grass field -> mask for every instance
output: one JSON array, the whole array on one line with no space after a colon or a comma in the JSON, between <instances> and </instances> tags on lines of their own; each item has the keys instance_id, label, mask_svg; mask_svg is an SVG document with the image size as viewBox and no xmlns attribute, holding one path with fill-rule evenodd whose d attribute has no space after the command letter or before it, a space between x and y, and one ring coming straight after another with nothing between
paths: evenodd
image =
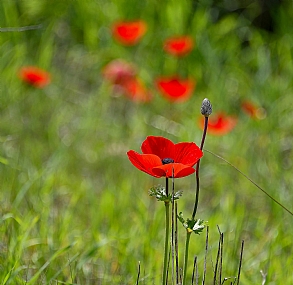
<instances>
[{"instance_id":1,"label":"grass field","mask_svg":"<svg viewBox=\"0 0 293 285\"><path fill-rule=\"evenodd\" d=\"M206 138L205 149L225 158L292 211L293 160L293 65L292 2L285 2L275 13L275 29L273 33L255 27L247 17L229 12L216 21L212 16L216 10L209 1L133 1L74 0L70 1L2 0L0 4L0 177L1 181L0 208L0 284L135 284L140 260L141 270L139 284L161 284L164 241L164 206L148 195L148 189L155 185L164 184L164 179L151 177L133 167L127 157L126 152L131 149L139 152L141 143L148 135L163 136L175 142L190 141L200 144L202 129L199 124L201 101L208 97L214 106L211 120L219 113L223 112L238 120L236 126L225 134L214 135L211 128ZM217 224L224 234L223 277L233 277L237 275L241 241L245 242L240 284L293 284L292 217L234 169L222 160L205 151L200 170L201 188L197 217L208 222L210 235L206 284L213 284L213 272L219 237ZM137 102L115 90L102 73L108 63L116 59L121 59L135 67L136 76L143 85L142 92L153 95L149 102ZM191 97L182 102L170 101L162 95L155 84L158 77L175 75L196 81ZM147 26L145 34L133 45L126 45L113 38L111 27L117 20L143 20ZM178 206L187 218L192 212L196 185L194 175L176 180L176 190L184 190ZM174 56L163 50L164 40L177 35L190 35L195 43L191 51L183 56ZM51 82L42 89L26 83L19 77L20 69L26 66L36 66L50 73ZM198 236L192 235L187 279L190 285L194 256L197 256L201 282L205 251L205 233ZM243 112L244 101L252 102L259 112L257 116ZM179 227L179 242L180 264L183 259L185 231ZM230 284L233 278L223 283Z\"/></svg>"}]
</instances>

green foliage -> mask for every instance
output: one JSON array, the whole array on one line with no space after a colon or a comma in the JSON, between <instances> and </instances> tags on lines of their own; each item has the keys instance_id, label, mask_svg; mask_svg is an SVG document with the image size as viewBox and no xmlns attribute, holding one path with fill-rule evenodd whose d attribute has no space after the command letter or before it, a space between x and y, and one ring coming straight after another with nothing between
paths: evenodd
<instances>
[{"instance_id":1,"label":"green foliage","mask_svg":"<svg viewBox=\"0 0 293 285\"><path fill-rule=\"evenodd\" d=\"M158 201L170 202L169 203L173 201L178 200L183 193L183 191L176 191L173 196L173 194L166 194L166 189L162 185L158 185L153 187L149 189L149 194L151 197L155 197Z\"/></svg>"},{"instance_id":2,"label":"green foliage","mask_svg":"<svg viewBox=\"0 0 293 285\"><path fill-rule=\"evenodd\" d=\"M189 232L193 232L198 235L203 232L206 223L203 220L199 219L191 219L187 218L186 221L183 217L183 213L181 212L180 212L177 217L178 219L186 230Z\"/></svg>"}]
</instances>

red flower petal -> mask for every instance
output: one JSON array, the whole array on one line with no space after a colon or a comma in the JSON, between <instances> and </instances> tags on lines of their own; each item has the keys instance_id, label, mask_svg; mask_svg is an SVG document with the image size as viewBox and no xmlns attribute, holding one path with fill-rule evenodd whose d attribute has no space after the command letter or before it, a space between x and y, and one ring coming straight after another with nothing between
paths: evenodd
<instances>
[{"instance_id":1,"label":"red flower petal","mask_svg":"<svg viewBox=\"0 0 293 285\"><path fill-rule=\"evenodd\" d=\"M166 138L158 136L148 136L144 142L142 144L141 149L144 154L153 154L159 157L161 160L165 158L170 158L174 160L175 160L175 147L173 142Z\"/></svg>"},{"instance_id":2,"label":"red flower petal","mask_svg":"<svg viewBox=\"0 0 293 285\"><path fill-rule=\"evenodd\" d=\"M193 80L189 79L184 80L179 78L175 76L176 77L163 77L159 78L156 82L158 88L165 97L169 100L173 102L183 102L190 98L195 86L195 82Z\"/></svg>"},{"instance_id":3,"label":"red flower petal","mask_svg":"<svg viewBox=\"0 0 293 285\"><path fill-rule=\"evenodd\" d=\"M141 38L145 33L147 29L147 26L145 22L141 20L136 20L138 21L128 21L130 22L124 21L115 23L112 28L113 35L116 40L122 44L127 45L135 45Z\"/></svg>"},{"instance_id":4,"label":"red flower petal","mask_svg":"<svg viewBox=\"0 0 293 285\"><path fill-rule=\"evenodd\" d=\"M198 146L194 143L189 143L183 142L181 143L175 144L175 156L174 161L189 166L194 166L203 155L203 153Z\"/></svg>"},{"instance_id":5,"label":"red flower petal","mask_svg":"<svg viewBox=\"0 0 293 285\"><path fill-rule=\"evenodd\" d=\"M174 178L179 178L187 176L195 172L194 168L192 167L202 156L202 151L193 143L181 143L175 144L171 141L163 137L158 136L148 136L142 144L141 148L143 153L142 156L134 151L130 151L127 153L130 160L135 167L155 177L172 177L174 172Z\"/></svg>"},{"instance_id":6,"label":"red flower petal","mask_svg":"<svg viewBox=\"0 0 293 285\"><path fill-rule=\"evenodd\" d=\"M224 113L220 113L210 116L208 124L208 133L215 135L224 135L230 132L236 126L237 122L237 118L236 118L232 116L225 115ZM200 123L201 127L205 126L204 125L204 118L201 118Z\"/></svg>"},{"instance_id":7,"label":"red flower petal","mask_svg":"<svg viewBox=\"0 0 293 285\"><path fill-rule=\"evenodd\" d=\"M133 78L126 81L122 84L123 89L124 87L125 94L127 97L133 101L138 102L143 102L145 103L151 101L152 97L149 91L146 89L144 84L143 83L143 82L136 78Z\"/></svg>"},{"instance_id":8,"label":"red flower petal","mask_svg":"<svg viewBox=\"0 0 293 285\"><path fill-rule=\"evenodd\" d=\"M164 50L168 53L177 56L182 56L187 54L192 50L194 45L193 40L191 37L187 36L182 36L178 37L174 37L166 39L164 43Z\"/></svg>"},{"instance_id":9,"label":"red flower petal","mask_svg":"<svg viewBox=\"0 0 293 285\"><path fill-rule=\"evenodd\" d=\"M50 74L47 72L37 67L31 66L27 66L20 69L19 75L20 79L29 84L37 88L43 88L50 83L51 79L50 78Z\"/></svg>"},{"instance_id":10,"label":"red flower petal","mask_svg":"<svg viewBox=\"0 0 293 285\"><path fill-rule=\"evenodd\" d=\"M129 159L134 166L140 170L147 173L148 174L155 177L161 177L161 175L155 174L152 170L154 167L162 165L161 159L157 156L152 154L140 154L132 150L131 150L127 152L127 154Z\"/></svg>"},{"instance_id":11,"label":"red flower petal","mask_svg":"<svg viewBox=\"0 0 293 285\"><path fill-rule=\"evenodd\" d=\"M174 172L174 178L181 178L189 175L195 172L195 169L189 166L183 165L185 164L175 163L169 163L171 164L167 164L160 166L154 167L153 169L153 173L161 177L164 176L165 176L168 178L172 178Z\"/></svg>"}]
</instances>

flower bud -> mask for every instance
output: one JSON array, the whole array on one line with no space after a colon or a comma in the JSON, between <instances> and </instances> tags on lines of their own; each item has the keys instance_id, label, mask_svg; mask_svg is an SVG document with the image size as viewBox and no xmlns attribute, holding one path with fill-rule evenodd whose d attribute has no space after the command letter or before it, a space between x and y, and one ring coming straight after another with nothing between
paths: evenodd
<instances>
[{"instance_id":1,"label":"flower bud","mask_svg":"<svg viewBox=\"0 0 293 285\"><path fill-rule=\"evenodd\" d=\"M210 102L207 98L205 98L202 103L201 110L201 114L206 117L210 116L212 112L212 106Z\"/></svg>"}]
</instances>

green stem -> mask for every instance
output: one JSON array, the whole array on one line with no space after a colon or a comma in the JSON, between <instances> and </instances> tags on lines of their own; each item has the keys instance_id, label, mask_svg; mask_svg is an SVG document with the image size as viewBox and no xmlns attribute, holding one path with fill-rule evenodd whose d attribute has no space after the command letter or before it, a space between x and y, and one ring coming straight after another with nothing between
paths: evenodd
<instances>
[{"instance_id":1,"label":"green stem","mask_svg":"<svg viewBox=\"0 0 293 285\"><path fill-rule=\"evenodd\" d=\"M185 254L184 258L183 275L183 281L182 285L185 285L186 283L186 276L188 260L189 246L190 237L192 232L192 231L187 230L186 240L185 245Z\"/></svg>"},{"instance_id":2,"label":"green stem","mask_svg":"<svg viewBox=\"0 0 293 285\"><path fill-rule=\"evenodd\" d=\"M200 159L197 163L196 168L196 191L194 207L192 215L192 220L194 220L197 211L199 198L200 184L199 177L199 173ZM208 125L208 117L205 117L205 120L203 133L201 142L200 149L203 150L203 148L206 136Z\"/></svg>"},{"instance_id":3,"label":"green stem","mask_svg":"<svg viewBox=\"0 0 293 285\"><path fill-rule=\"evenodd\" d=\"M165 201L165 216L166 220L165 229L165 241L164 256L163 275L163 285L167 285L167 274L168 268L167 268L169 252L169 238L170 226L170 222L169 205L170 205L169 201Z\"/></svg>"}]
</instances>

